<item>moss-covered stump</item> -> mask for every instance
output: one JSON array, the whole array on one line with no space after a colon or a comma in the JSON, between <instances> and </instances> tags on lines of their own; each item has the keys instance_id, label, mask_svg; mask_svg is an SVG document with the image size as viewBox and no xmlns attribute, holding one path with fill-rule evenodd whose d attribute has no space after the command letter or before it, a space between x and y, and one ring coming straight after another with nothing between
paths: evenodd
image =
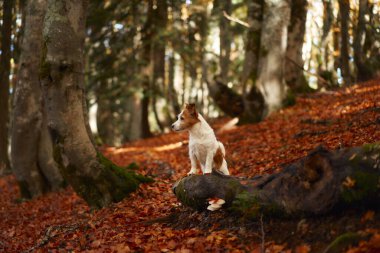
<instances>
[{"instance_id":1,"label":"moss-covered stump","mask_svg":"<svg viewBox=\"0 0 380 253\"><path fill-rule=\"evenodd\" d=\"M376 143L354 148L333 151L329 151L322 147L318 147L305 157L286 167L279 173L271 175L260 176L244 181L232 177L215 174L207 175L194 175L183 178L176 183L173 188L175 194L182 203L196 209L203 209L207 207L209 199L220 198L226 201L223 207L241 212L250 216L255 216L262 213L279 216L314 215L323 214L351 206L364 205L370 205L375 208L379 208L380 198L380 145Z\"/></svg>"}]
</instances>

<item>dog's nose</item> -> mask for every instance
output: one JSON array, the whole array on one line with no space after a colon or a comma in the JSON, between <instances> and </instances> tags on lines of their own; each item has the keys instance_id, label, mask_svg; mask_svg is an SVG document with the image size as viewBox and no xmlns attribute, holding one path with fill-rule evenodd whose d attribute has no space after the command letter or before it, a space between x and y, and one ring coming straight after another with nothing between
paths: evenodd
<instances>
[{"instance_id":1,"label":"dog's nose","mask_svg":"<svg viewBox=\"0 0 380 253\"><path fill-rule=\"evenodd\" d=\"M173 125L172 123L171 128L174 129L174 124Z\"/></svg>"}]
</instances>

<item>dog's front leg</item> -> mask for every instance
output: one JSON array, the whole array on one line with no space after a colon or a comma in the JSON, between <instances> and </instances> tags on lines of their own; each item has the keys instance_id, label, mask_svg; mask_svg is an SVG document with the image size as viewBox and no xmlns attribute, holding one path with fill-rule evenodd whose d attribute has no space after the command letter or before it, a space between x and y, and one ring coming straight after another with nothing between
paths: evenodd
<instances>
[{"instance_id":1,"label":"dog's front leg","mask_svg":"<svg viewBox=\"0 0 380 253\"><path fill-rule=\"evenodd\" d=\"M190 149L189 153L191 164L191 169L187 174L189 175L198 173L197 172L197 159L193 151Z\"/></svg>"},{"instance_id":2,"label":"dog's front leg","mask_svg":"<svg viewBox=\"0 0 380 253\"><path fill-rule=\"evenodd\" d=\"M208 152L207 154L206 161L204 169L204 174L211 174L212 172L212 166L214 154L213 156L212 152Z\"/></svg>"}]
</instances>

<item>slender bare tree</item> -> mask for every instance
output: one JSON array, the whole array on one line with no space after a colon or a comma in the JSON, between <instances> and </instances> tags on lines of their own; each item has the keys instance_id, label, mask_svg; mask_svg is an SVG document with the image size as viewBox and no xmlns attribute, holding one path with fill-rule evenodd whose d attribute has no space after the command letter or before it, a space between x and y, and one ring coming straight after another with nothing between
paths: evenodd
<instances>
[{"instance_id":1,"label":"slender bare tree","mask_svg":"<svg viewBox=\"0 0 380 253\"><path fill-rule=\"evenodd\" d=\"M9 79L10 71L11 49L12 21L12 11L14 4L15 0L3 0L3 14L1 30L1 48L0 71L0 175L6 171L10 171L10 166L8 154L8 136L9 114L9 93L10 83Z\"/></svg>"},{"instance_id":2,"label":"slender bare tree","mask_svg":"<svg viewBox=\"0 0 380 253\"><path fill-rule=\"evenodd\" d=\"M349 63L349 28L350 14L349 16L350 8L350 4L349 0L338 0L339 5L340 21L340 29L341 27L340 36L341 34L340 41L340 67L342 72L342 76L345 84L347 85L351 84L351 73Z\"/></svg>"},{"instance_id":3,"label":"slender bare tree","mask_svg":"<svg viewBox=\"0 0 380 253\"><path fill-rule=\"evenodd\" d=\"M304 42L305 29L306 25L307 8L308 4L307 0L291 0L291 14L290 23L288 29L288 34L286 56L286 63L285 73L284 73L287 86L294 92L303 91L307 90L308 86L303 72L303 68L304 62L302 56L302 50Z\"/></svg>"}]
</instances>

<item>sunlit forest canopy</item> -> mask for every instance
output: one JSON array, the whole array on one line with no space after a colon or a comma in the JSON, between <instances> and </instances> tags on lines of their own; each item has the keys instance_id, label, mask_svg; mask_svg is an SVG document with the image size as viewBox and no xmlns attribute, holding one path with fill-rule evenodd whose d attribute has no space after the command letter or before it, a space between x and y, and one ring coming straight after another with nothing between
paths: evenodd
<instances>
[{"instance_id":1,"label":"sunlit forest canopy","mask_svg":"<svg viewBox=\"0 0 380 253\"><path fill-rule=\"evenodd\" d=\"M260 76L271 63L265 60L267 50L275 52L274 46L266 50L265 45L272 41L279 41L279 55L274 61L280 65L272 70L286 86L277 91L272 87L267 91L280 98L282 105L293 104L294 94L330 89L370 79L378 75L380 67L380 8L378 0L317 0L270 1L224 0L192 0L100 1L96 0L88 2L85 51L85 84L92 128L97 135L99 143L117 145L167 131L184 103L195 102L201 113L210 118L226 115L239 117L242 122L259 121L273 109L254 108L253 111L264 111L255 116L249 116L239 111L245 111L251 101L259 100L253 92L257 87L263 94L267 81ZM14 23L16 28L12 32L12 58L11 78L14 84L25 12L25 1L19 0L15 7ZM278 24L272 23L273 15L283 20ZM264 96L264 101L275 100ZM222 89L224 96L218 96Z\"/></svg>"}]
</instances>

